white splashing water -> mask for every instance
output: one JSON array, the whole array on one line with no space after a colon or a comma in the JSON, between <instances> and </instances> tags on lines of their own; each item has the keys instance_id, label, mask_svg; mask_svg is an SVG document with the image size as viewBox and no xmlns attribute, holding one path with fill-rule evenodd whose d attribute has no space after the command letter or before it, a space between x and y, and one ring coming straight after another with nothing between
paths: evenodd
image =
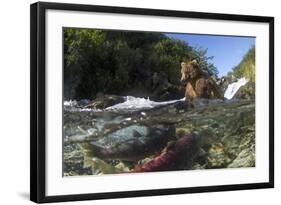
<instances>
[{"instance_id":1,"label":"white splashing water","mask_svg":"<svg viewBox=\"0 0 281 205\"><path fill-rule=\"evenodd\" d=\"M184 101L186 99L184 98L177 100L175 100L160 102L151 101L148 97L148 99L136 97L131 96L127 96L125 102L114 105L115 106L108 107L104 110L132 110L145 109L149 109L160 106L172 104L180 101Z\"/></svg>"},{"instance_id":2,"label":"white splashing water","mask_svg":"<svg viewBox=\"0 0 281 205\"><path fill-rule=\"evenodd\" d=\"M76 100L70 100L68 101L64 101L64 106L71 107L79 105L78 104Z\"/></svg>"},{"instance_id":3,"label":"white splashing water","mask_svg":"<svg viewBox=\"0 0 281 205\"><path fill-rule=\"evenodd\" d=\"M240 87L245 85L248 81L247 79L243 77L244 78L239 79L238 81L228 85L228 86L224 94L224 97L229 100L233 98L233 97L239 89Z\"/></svg>"},{"instance_id":4,"label":"white splashing water","mask_svg":"<svg viewBox=\"0 0 281 205\"><path fill-rule=\"evenodd\" d=\"M71 100L67 101L64 101L64 109L68 110L69 111L91 111L99 112L103 111L99 109L83 108L82 108L76 100Z\"/></svg>"}]
</instances>

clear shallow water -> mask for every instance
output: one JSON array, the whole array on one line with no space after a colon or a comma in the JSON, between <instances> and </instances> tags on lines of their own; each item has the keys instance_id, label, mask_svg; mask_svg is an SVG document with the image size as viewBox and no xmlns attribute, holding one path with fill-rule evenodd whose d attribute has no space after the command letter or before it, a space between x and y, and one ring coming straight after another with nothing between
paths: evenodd
<instances>
[{"instance_id":1,"label":"clear shallow water","mask_svg":"<svg viewBox=\"0 0 281 205\"><path fill-rule=\"evenodd\" d=\"M185 156L180 156L180 159L187 162L184 166L178 166L177 169L202 169L252 167L255 166L255 101L224 100L206 100L202 99L196 102L195 108L187 111L180 110L180 105L184 103L185 99L181 99L162 102L158 102L152 101L148 98L140 98L131 96L127 96L125 102L114 105L103 110L85 108L81 107L77 101L64 101L64 171L64 176L81 175L110 174L124 172L131 172L136 166L143 165L154 159L168 147L169 143L175 142L188 134L193 133L196 135L196 152L195 157ZM241 79L236 82L229 85L225 93L225 99L231 99L242 85L248 82L244 79ZM169 163L173 165L173 162L165 162L169 168ZM175 166L171 166L169 170L174 170Z\"/></svg>"},{"instance_id":2,"label":"clear shallow water","mask_svg":"<svg viewBox=\"0 0 281 205\"><path fill-rule=\"evenodd\" d=\"M255 101L211 101L203 100L193 109L184 112L177 109L176 105L182 101L182 99L177 101L166 103L156 103L153 108L144 107L144 108L116 109L94 110L77 108L75 104L65 106L64 119L64 131L65 135L64 158L64 174L67 176L72 175L109 174L116 173L116 166L121 167L118 171L122 170L128 172L136 165L144 161L153 159L161 152L169 141L174 141L189 133L196 133L199 142L198 157L193 160L192 165L182 169L205 169L235 167L250 167L255 166ZM88 145L92 142L99 147L94 148L103 150L108 148L113 151L117 147L125 145L128 157L138 155L132 159L123 160L118 158L124 158L124 153L113 154L113 159L109 159L103 155L98 156L93 152L93 147ZM145 135L148 129L158 127L167 124L174 125L175 131L168 134L172 136L166 136L165 131L166 127L161 127L157 130L149 131L155 134L148 139ZM148 147L144 154L136 153L129 147L135 143L134 138ZM164 139L156 142L164 145L159 147L151 146L150 140L160 132Z\"/></svg>"}]
</instances>

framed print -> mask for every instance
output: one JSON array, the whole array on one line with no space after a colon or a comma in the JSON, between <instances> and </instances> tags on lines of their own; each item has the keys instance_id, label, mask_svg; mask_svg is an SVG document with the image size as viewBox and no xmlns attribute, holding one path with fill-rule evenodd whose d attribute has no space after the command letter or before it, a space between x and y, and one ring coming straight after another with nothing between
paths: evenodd
<instances>
[{"instance_id":1,"label":"framed print","mask_svg":"<svg viewBox=\"0 0 281 205\"><path fill-rule=\"evenodd\" d=\"M223 14L87 5L39 2L31 5L31 141L30 199L37 203L160 195L265 188L274 188L274 17Z\"/></svg>"}]
</instances>

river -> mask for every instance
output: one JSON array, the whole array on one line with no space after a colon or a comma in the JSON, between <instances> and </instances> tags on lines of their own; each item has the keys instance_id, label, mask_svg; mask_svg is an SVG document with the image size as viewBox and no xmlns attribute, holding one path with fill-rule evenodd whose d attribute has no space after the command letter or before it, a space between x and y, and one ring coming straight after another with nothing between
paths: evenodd
<instances>
[{"instance_id":1,"label":"river","mask_svg":"<svg viewBox=\"0 0 281 205\"><path fill-rule=\"evenodd\" d=\"M170 147L171 142L175 142L192 132L196 137L196 144L190 146L194 148L194 155L184 156L174 156L187 163L181 163L176 166L170 166L168 161L165 171L174 170L186 170L255 167L255 100L230 100L210 100L199 99L194 109L184 110L180 107L184 102L184 98L165 102L156 102L152 101L148 98L139 98L131 96L126 96L125 102L117 104L102 110L97 110L79 107L76 101L68 101L64 103L64 166L63 170L64 176L110 174L128 172L132 172L136 166L142 166L166 154ZM227 93L228 96L235 95L232 93ZM235 92L239 89L236 85Z\"/></svg>"}]
</instances>

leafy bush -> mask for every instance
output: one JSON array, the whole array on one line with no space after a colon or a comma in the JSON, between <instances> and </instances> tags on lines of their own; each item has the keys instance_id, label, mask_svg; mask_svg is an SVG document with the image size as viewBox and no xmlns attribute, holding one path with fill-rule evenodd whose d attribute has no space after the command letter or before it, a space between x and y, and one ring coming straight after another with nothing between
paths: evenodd
<instances>
[{"instance_id":1,"label":"leafy bush","mask_svg":"<svg viewBox=\"0 0 281 205\"><path fill-rule=\"evenodd\" d=\"M249 81L254 83L255 81L255 47L253 46L245 55L242 60L233 70L233 75L238 78L244 77L249 80Z\"/></svg>"}]
</instances>

